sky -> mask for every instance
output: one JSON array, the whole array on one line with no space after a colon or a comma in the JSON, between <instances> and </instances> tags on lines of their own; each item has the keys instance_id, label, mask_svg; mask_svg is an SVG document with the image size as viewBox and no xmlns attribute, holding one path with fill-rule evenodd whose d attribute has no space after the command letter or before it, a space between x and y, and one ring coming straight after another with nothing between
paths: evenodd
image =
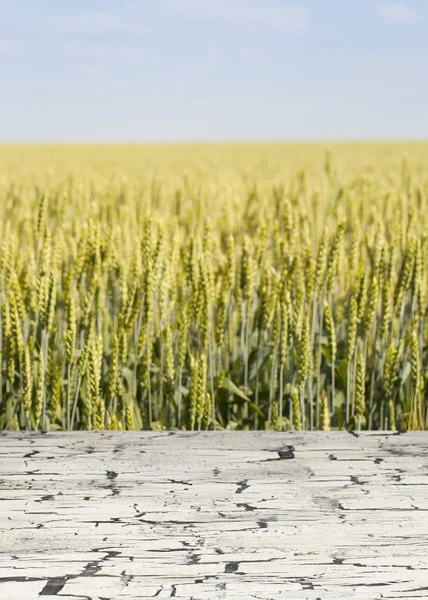
<instances>
[{"instance_id":1,"label":"sky","mask_svg":"<svg viewBox=\"0 0 428 600\"><path fill-rule=\"evenodd\" d=\"M122 142L231 141L393 139L428 139L428 1L382 2L371 0L115 0L0 0L0 142Z\"/></svg>"}]
</instances>

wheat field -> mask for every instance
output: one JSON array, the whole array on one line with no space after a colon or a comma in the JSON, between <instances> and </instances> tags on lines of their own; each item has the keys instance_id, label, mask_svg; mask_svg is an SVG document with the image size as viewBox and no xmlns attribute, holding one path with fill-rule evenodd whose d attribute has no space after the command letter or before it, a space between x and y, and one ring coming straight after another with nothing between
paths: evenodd
<instances>
[{"instance_id":1,"label":"wheat field","mask_svg":"<svg viewBox=\"0 0 428 600\"><path fill-rule=\"evenodd\" d=\"M273 429L277 430L354 429L425 429L428 424L427 276L428 244L428 144L360 144L279 144L151 146L1 146L0 152L0 429L18 430L129 429Z\"/></svg>"}]
</instances>

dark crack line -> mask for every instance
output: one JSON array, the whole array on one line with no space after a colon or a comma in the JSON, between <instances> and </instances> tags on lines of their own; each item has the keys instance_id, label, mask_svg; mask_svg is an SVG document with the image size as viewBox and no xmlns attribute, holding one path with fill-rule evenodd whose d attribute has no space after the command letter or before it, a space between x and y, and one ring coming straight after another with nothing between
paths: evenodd
<instances>
[{"instance_id":1,"label":"dark crack line","mask_svg":"<svg viewBox=\"0 0 428 600\"><path fill-rule=\"evenodd\" d=\"M43 581L46 579L43 577L33 577L19 576L11 577L13 576L10 576L6 577L0 577L0 583L16 582L17 583L31 582L38 581Z\"/></svg>"},{"instance_id":2,"label":"dark crack line","mask_svg":"<svg viewBox=\"0 0 428 600\"><path fill-rule=\"evenodd\" d=\"M351 482L356 485L364 485L369 482L366 481L362 481L356 476L350 476Z\"/></svg>"},{"instance_id":3,"label":"dark crack line","mask_svg":"<svg viewBox=\"0 0 428 600\"><path fill-rule=\"evenodd\" d=\"M32 451L24 455L24 458L31 458L36 455L40 453L40 451L34 450L32 450Z\"/></svg>"},{"instance_id":4,"label":"dark crack line","mask_svg":"<svg viewBox=\"0 0 428 600\"><path fill-rule=\"evenodd\" d=\"M54 496L52 495L46 495L44 496L43 496L39 499L34 502L36 502L40 503L45 501L49 501L54 499Z\"/></svg>"},{"instance_id":5,"label":"dark crack line","mask_svg":"<svg viewBox=\"0 0 428 600\"><path fill-rule=\"evenodd\" d=\"M62 576L60 577L52 578L48 580L42 591L40 592L39 596L52 596L57 595L61 592L68 580L75 576Z\"/></svg>"},{"instance_id":6,"label":"dark crack line","mask_svg":"<svg viewBox=\"0 0 428 600\"><path fill-rule=\"evenodd\" d=\"M180 480L169 479L166 481L168 481L175 484L185 485L189 486L193 486L195 484L186 481Z\"/></svg>"},{"instance_id":7,"label":"dark crack line","mask_svg":"<svg viewBox=\"0 0 428 600\"><path fill-rule=\"evenodd\" d=\"M201 556L194 553L190 553L189 556L187 563L189 565L194 565L199 563L201 559Z\"/></svg>"},{"instance_id":8,"label":"dark crack line","mask_svg":"<svg viewBox=\"0 0 428 600\"><path fill-rule=\"evenodd\" d=\"M107 478L110 482L107 488L111 490L112 494L110 495L115 496L120 495L120 491L116 486L115 481L119 474L114 471L111 471L107 470L106 473Z\"/></svg>"},{"instance_id":9,"label":"dark crack line","mask_svg":"<svg viewBox=\"0 0 428 600\"><path fill-rule=\"evenodd\" d=\"M127 587L134 577L133 575L128 575L126 572L126 570L123 570L120 575L121 579L121 582L124 587Z\"/></svg>"},{"instance_id":10,"label":"dark crack line","mask_svg":"<svg viewBox=\"0 0 428 600\"><path fill-rule=\"evenodd\" d=\"M244 491L250 487L247 482L249 481L246 479L238 482L237 483L238 488L235 493L237 494L241 494Z\"/></svg>"},{"instance_id":11,"label":"dark crack line","mask_svg":"<svg viewBox=\"0 0 428 600\"><path fill-rule=\"evenodd\" d=\"M48 580L42 591L40 592L39 596L52 596L59 595L68 581L76 579L80 577L94 577L101 569L102 563L121 554L119 551L103 551L107 554L103 558L87 563L81 573L50 578ZM98 552L98 549L94 549L94 552ZM79 597L86 598L86 596L76 596ZM16 581L16 577L11 580Z\"/></svg>"},{"instance_id":12,"label":"dark crack line","mask_svg":"<svg viewBox=\"0 0 428 600\"><path fill-rule=\"evenodd\" d=\"M241 508L242 507L246 510L244 511L249 511L251 512L257 510L257 508L252 506L247 503L236 503L236 506Z\"/></svg>"}]
</instances>

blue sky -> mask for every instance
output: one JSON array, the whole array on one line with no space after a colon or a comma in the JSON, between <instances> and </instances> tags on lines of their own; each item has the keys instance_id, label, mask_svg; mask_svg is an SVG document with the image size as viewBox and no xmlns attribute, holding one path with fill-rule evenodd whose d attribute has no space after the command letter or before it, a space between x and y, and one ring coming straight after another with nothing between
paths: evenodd
<instances>
[{"instance_id":1,"label":"blue sky","mask_svg":"<svg viewBox=\"0 0 428 600\"><path fill-rule=\"evenodd\" d=\"M428 1L380 2L373 0L159 0L62 0L0 0L0 141L179 141L377 139L428 139Z\"/></svg>"}]
</instances>

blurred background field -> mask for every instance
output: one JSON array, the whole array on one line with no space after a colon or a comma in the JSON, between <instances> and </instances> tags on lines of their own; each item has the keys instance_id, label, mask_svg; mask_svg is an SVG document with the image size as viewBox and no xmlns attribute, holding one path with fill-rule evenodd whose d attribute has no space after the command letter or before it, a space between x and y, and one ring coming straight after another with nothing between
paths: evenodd
<instances>
[{"instance_id":1,"label":"blurred background field","mask_svg":"<svg viewBox=\"0 0 428 600\"><path fill-rule=\"evenodd\" d=\"M406 153L411 161L421 168L426 168L428 161L428 142L401 142L310 143L277 143L175 144L64 144L0 145L0 172L2 176L12 173L16 176L34 174L51 168L58 175L73 171L89 173L93 170L104 174L114 171L138 177L143 169L158 169L163 175L167 171L185 171L199 168L207 171L238 170L237 175L248 173L251 169L267 167L270 174L289 174L299 169L310 169L318 173L323 168L325 152L329 149L334 155L336 165L346 172L351 172L364 167L371 169L400 166L402 154Z\"/></svg>"}]
</instances>

